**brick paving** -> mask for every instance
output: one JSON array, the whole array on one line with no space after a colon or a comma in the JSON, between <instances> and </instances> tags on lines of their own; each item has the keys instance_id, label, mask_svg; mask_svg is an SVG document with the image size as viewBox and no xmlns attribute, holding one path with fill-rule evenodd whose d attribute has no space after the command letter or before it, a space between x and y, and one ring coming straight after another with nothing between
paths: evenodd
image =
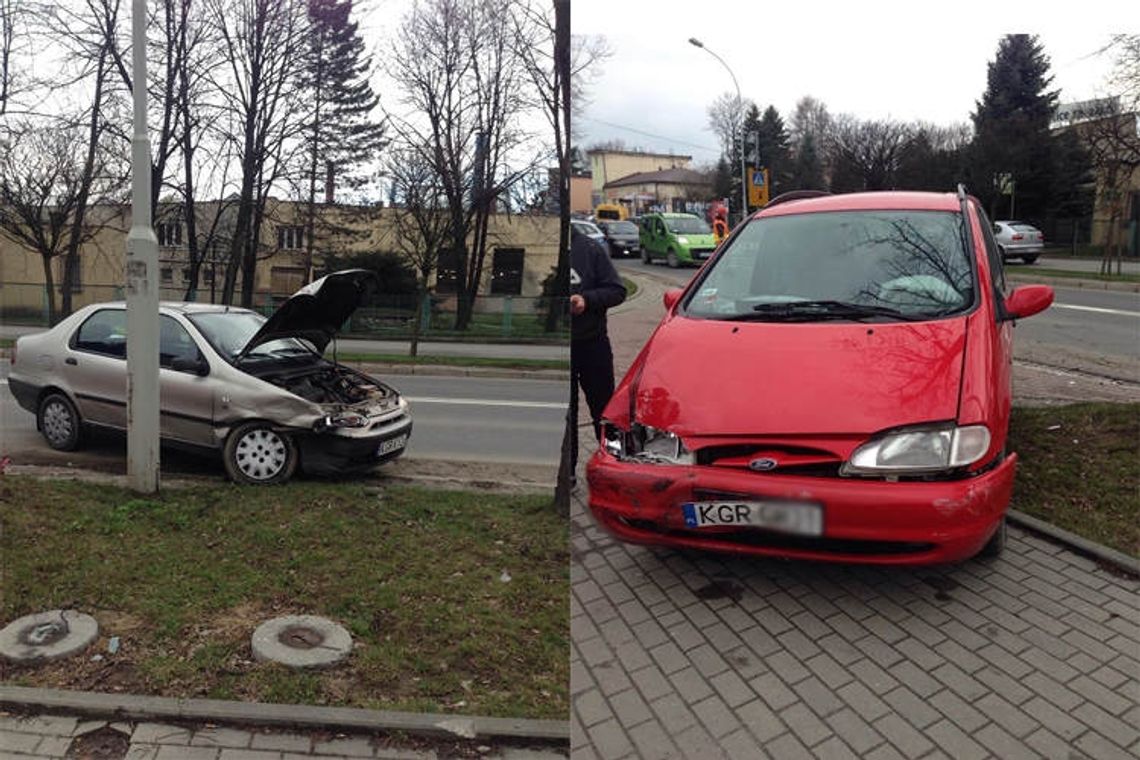
<instances>
[{"instance_id":1,"label":"brick paving","mask_svg":"<svg viewBox=\"0 0 1140 760\"><path fill-rule=\"evenodd\" d=\"M1140 758L1140 585L1066 549L1011 526L1007 550L1000 559L908 570L743 558L622 544L597 527L585 506L585 488L578 490L572 509L571 690L571 757L575 760L638 758L1065 758ZM660 317L660 283L640 279L644 292L612 315L610 328L619 378ZM1096 397L1098 383L1034 370L1022 377L1021 399L1037 403ZM597 445L582 427L582 462Z\"/></svg>"},{"instance_id":2,"label":"brick paving","mask_svg":"<svg viewBox=\"0 0 1140 760\"><path fill-rule=\"evenodd\" d=\"M314 732L262 731L203 725L190 727L150 722L127 722L83 721L73 717L50 715L24 716L0 712L0 760L28 760L32 758L58 760L75 758L74 748L85 735L113 730L127 742L125 754L97 754L104 760L123 758L127 760L356 760L360 758L391 760L434 760L438 757L456 757L456 750L443 744L436 748L427 743L377 741L368 735L349 735ZM493 760L554 760L567 757L564 750L520 746L475 746L464 751L463 756L475 755Z\"/></svg>"}]
</instances>

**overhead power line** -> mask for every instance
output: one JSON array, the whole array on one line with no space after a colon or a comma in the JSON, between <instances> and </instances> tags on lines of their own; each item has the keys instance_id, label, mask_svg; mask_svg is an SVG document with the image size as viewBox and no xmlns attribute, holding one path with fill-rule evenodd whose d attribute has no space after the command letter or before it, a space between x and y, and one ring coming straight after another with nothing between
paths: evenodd
<instances>
[{"instance_id":1,"label":"overhead power line","mask_svg":"<svg viewBox=\"0 0 1140 760\"><path fill-rule=\"evenodd\" d=\"M576 118L645 136L668 141L688 147L698 149L717 154L721 153L720 148L713 148L708 146L677 139L673 137L667 136L646 131L624 125L584 116L580 116Z\"/></svg>"}]
</instances>

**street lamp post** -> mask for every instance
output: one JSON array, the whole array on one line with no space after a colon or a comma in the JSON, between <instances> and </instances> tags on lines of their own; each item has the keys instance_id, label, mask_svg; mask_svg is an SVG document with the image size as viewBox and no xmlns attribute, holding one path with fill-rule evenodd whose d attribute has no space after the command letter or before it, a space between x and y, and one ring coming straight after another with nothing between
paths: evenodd
<instances>
[{"instance_id":1,"label":"street lamp post","mask_svg":"<svg viewBox=\"0 0 1140 760\"><path fill-rule=\"evenodd\" d=\"M127 298L127 412L128 484L136 492L155 493L159 486L159 360L158 247L150 214L151 177L150 151L147 128L146 22L147 16L147 0L133 0L133 98L132 175L132 220L127 242L126 272Z\"/></svg>"},{"instance_id":2,"label":"street lamp post","mask_svg":"<svg viewBox=\"0 0 1140 760\"><path fill-rule=\"evenodd\" d=\"M740 111L741 124L734 125L734 130L739 129L737 140L740 149L741 165L741 222L746 219L748 210L747 197L747 178L745 160L745 152L743 142L743 126L744 112L741 92L736 77L726 62L718 55L707 47L697 38L690 38L689 43L706 51L722 64L730 75L736 89L738 107Z\"/></svg>"}]
</instances>

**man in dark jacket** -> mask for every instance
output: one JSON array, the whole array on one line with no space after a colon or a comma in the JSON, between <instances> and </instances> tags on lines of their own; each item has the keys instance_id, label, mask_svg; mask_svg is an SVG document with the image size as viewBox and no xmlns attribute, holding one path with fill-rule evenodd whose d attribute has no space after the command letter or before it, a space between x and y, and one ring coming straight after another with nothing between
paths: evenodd
<instances>
[{"instance_id":1,"label":"man in dark jacket","mask_svg":"<svg viewBox=\"0 0 1140 760\"><path fill-rule=\"evenodd\" d=\"M613 355L607 332L606 310L624 301L627 292L604 247L572 227L571 234L570 310L571 314L571 373L572 377L570 415L575 430L577 426L579 387L584 393L593 423L595 437L599 437L601 412L614 392ZM578 455L578 442L575 434L572 438L572 473L576 470Z\"/></svg>"}]
</instances>

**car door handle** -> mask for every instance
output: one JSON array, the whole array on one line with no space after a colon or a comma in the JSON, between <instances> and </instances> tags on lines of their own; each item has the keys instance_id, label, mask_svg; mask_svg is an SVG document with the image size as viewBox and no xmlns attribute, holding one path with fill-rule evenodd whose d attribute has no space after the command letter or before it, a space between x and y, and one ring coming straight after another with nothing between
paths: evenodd
<instances>
[{"instance_id":1,"label":"car door handle","mask_svg":"<svg viewBox=\"0 0 1140 760\"><path fill-rule=\"evenodd\" d=\"M73 365L73 366L78 364L77 360L73 357L67 357L69 358L65 359L65 363L69 365Z\"/></svg>"}]
</instances>

